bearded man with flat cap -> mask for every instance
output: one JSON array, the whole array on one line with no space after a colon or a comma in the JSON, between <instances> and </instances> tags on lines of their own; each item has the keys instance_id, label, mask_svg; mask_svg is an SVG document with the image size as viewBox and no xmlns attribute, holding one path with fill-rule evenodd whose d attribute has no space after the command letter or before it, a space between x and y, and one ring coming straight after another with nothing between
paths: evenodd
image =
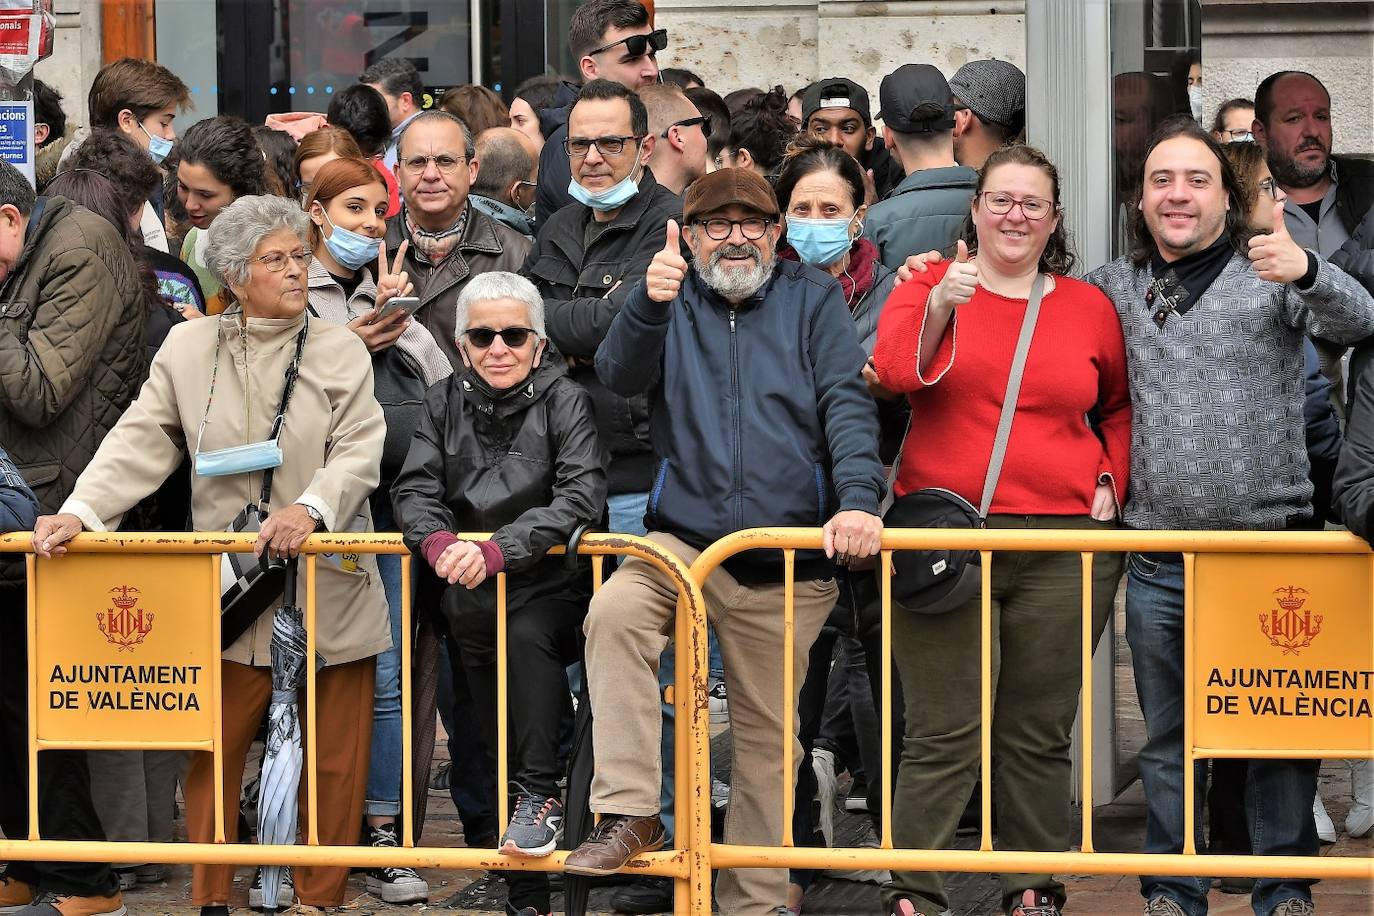
<instances>
[{"instance_id":1,"label":"bearded man with flat cap","mask_svg":"<svg viewBox=\"0 0 1374 916\"><path fill-rule=\"evenodd\" d=\"M860 375L865 360L839 284L823 271L775 257L783 222L769 183L750 170L726 168L701 178L686 190L682 236L691 254L691 264L680 255L678 225L669 220L666 244L630 293L596 353L596 374L609 389L625 397L650 393L654 477L646 514L648 537L690 564L709 543L744 528L787 526L824 526L824 551L798 551L795 566L794 711L810 648L836 600L835 566L878 553L882 527L877 508L885 480L878 456L878 416ZM596 765L590 807L602 816L595 832L566 859L569 873L604 876L639 854L661 847L657 664L672 631L677 592L673 583L647 562L630 558L594 597L586 622L586 666L593 712ZM778 550L740 554L711 575L703 591L727 668L733 728L732 794L724 832L726 843L776 845L782 836L782 773L778 744L782 723L784 566ZM787 891L786 869L742 869L722 873L716 891L720 911L731 916L774 916ZM803 759L799 742L791 759Z\"/></svg>"}]
</instances>

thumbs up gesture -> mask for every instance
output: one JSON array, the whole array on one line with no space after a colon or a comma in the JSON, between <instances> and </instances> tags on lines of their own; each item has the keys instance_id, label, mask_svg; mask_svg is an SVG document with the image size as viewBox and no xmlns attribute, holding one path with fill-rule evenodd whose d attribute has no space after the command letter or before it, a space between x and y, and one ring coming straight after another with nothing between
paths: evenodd
<instances>
[{"instance_id":1,"label":"thumbs up gesture","mask_svg":"<svg viewBox=\"0 0 1374 916\"><path fill-rule=\"evenodd\" d=\"M977 285L977 268L969 254L966 243L962 239L957 242L957 254L945 275L932 292L929 301L929 305L939 311L948 312L970 301Z\"/></svg>"},{"instance_id":2,"label":"thumbs up gesture","mask_svg":"<svg viewBox=\"0 0 1374 916\"><path fill-rule=\"evenodd\" d=\"M676 221L670 219L667 223L667 236L664 248L656 253L646 273L646 290L650 299L657 302L666 303L672 302L677 296L688 267L680 252L680 230Z\"/></svg>"},{"instance_id":3,"label":"thumbs up gesture","mask_svg":"<svg viewBox=\"0 0 1374 916\"><path fill-rule=\"evenodd\" d=\"M1256 235L1250 240L1248 254L1257 275L1264 280L1284 284L1294 282L1306 275L1308 268L1307 252L1295 243L1289 234L1284 221L1284 207L1282 201L1274 201L1272 229L1269 234Z\"/></svg>"}]
</instances>

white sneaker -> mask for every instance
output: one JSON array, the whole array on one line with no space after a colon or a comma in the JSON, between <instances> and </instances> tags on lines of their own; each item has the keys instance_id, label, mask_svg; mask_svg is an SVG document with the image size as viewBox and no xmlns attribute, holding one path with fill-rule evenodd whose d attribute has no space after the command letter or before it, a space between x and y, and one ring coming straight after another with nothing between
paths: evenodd
<instances>
[{"instance_id":1,"label":"white sneaker","mask_svg":"<svg viewBox=\"0 0 1374 916\"><path fill-rule=\"evenodd\" d=\"M837 783L833 753L825 749L812 749L812 765L817 784L817 792L816 797L819 803L819 827L824 837L826 847L831 848L834 844L834 817Z\"/></svg>"},{"instance_id":2,"label":"white sneaker","mask_svg":"<svg viewBox=\"0 0 1374 916\"><path fill-rule=\"evenodd\" d=\"M714 725L729 723L728 698L725 682L721 681L710 687L708 695L710 722Z\"/></svg>"},{"instance_id":3,"label":"white sneaker","mask_svg":"<svg viewBox=\"0 0 1374 916\"><path fill-rule=\"evenodd\" d=\"M282 868L280 873L278 894L276 899L278 908L284 910L292 904L294 897L293 879L290 865ZM263 889L263 871L261 867L256 869L254 879L249 890L249 907L256 910L263 909L265 904Z\"/></svg>"},{"instance_id":4,"label":"white sneaker","mask_svg":"<svg viewBox=\"0 0 1374 916\"><path fill-rule=\"evenodd\" d=\"M1317 833L1320 841L1325 844L1331 844L1336 842L1337 836L1336 829L1325 808L1319 792L1314 798L1313 813Z\"/></svg>"},{"instance_id":5,"label":"white sneaker","mask_svg":"<svg viewBox=\"0 0 1374 916\"><path fill-rule=\"evenodd\" d=\"M1369 759L1350 760L1351 771L1352 801L1345 823L1346 832L1352 837L1360 838L1369 834L1374 827L1374 766Z\"/></svg>"}]
</instances>

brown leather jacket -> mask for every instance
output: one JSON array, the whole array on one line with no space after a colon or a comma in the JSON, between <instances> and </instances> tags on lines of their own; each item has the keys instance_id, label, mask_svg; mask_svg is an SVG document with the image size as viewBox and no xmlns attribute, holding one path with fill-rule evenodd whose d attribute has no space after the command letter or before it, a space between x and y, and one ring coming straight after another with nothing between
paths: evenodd
<instances>
[{"instance_id":1,"label":"brown leather jacket","mask_svg":"<svg viewBox=\"0 0 1374 916\"><path fill-rule=\"evenodd\" d=\"M466 227L455 249L436 267L418 256L413 243L407 251L404 266L421 302L414 317L429 330L458 373L465 369L457 348L455 330L457 299L470 278L481 273L497 270L519 272L532 245L524 236L502 224L473 207L469 207ZM409 236L404 226L404 210L389 221L386 237L387 251L393 253Z\"/></svg>"}]
</instances>

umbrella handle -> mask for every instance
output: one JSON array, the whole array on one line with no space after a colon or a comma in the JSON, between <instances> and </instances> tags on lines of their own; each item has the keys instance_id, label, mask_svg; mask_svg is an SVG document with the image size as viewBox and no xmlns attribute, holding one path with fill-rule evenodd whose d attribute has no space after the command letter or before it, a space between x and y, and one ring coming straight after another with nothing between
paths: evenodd
<instances>
[{"instance_id":1,"label":"umbrella handle","mask_svg":"<svg viewBox=\"0 0 1374 916\"><path fill-rule=\"evenodd\" d=\"M594 523L588 522L580 525L571 533L565 545L566 551L564 560L565 568L570 573L578 572L580 558L577 552L577 548L582 536L597 527Z\"/></svg>"},{"instance_id":2,"label":"umbrella handle","mask_svg":"<svg viewBox=\"0 0 1374 916\"><path fill-rule=\"evenodd\" d=\"M286 561L283 588L283 605L296 606L298 562L296 558L291 558Z\"/></svg>"}]
</instances>

